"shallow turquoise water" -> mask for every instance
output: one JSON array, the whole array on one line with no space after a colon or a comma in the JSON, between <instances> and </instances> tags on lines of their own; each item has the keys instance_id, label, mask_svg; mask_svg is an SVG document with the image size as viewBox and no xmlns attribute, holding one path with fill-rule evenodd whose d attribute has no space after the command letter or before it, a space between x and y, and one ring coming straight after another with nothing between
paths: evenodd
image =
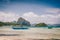
<instances>
[{"instance_id":1,"label":"shallow turquoise water","mask_svg":"<svg viewBox=\"0 0 60 40\"><path fill-rule=\"evenodd\" d=\"M45 28L49 29L58 28L60 28L60 27L54 27L50 26L44 27L39 27L27 26L23 26L23 28L18 28L19 26L18 27L16 26L12 26L12 30L13 29L14 29L13 27L17 27L15 29L20 30L19 29L21 30L25 30L31 28L42 28L47 29Z\"/></svg>"},{"instance_id":2,"label":"shallow turquoise water","mask_svg":"<svg viewBox=\"0 0 60 40\"><path fill-rule=\"evenodd\" d=\"M49 29L56 28L60 28L60 27L53 27L51 26L50 28L46 27L39 27L27 26L23 26L23 28L28 28L26 29L33 28L43 28L47 29L45 28ZM9 28L9 29L13 29L13 27L19 27L17 26L3 26L1 27L0 28L0 29ZM22 28L21 30L23 30Z\"/></svg>"}]
</instances>

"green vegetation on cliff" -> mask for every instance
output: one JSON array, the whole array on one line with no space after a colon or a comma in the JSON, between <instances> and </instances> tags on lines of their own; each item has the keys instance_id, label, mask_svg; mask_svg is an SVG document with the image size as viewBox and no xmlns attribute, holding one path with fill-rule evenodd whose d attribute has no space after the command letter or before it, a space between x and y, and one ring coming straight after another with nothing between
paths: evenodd
<instances>
[{"instance_id":1,"label":"green vegetation on cliff","mask_svg":"<svg viewBox=\"0 0 60 40\"><path fill-rule=\"evenodd\" d=\"M4 26L15 25L21 25L16 23L10 22L0 22L0 26Z\"/></svg>"},{"instance_id":2,"label":"green vegetation on cliff","mask_svg":"<svg viewBox=\"0 0 60 40\"><path fill-rule=\"evenodd\" d=\"M2 22L0 22L0 26L3 26L5 24Z\"/></svg>"},{"instance_id":3,"label":"green vegetation on cliff","mask_svg":"<svg viewBox=\"0 0 60 40\"><path fill-rule=\"evenodd\" d=\"M39 23L34 26L39 27L46 27L48 25L44 23Z\"/></svg>"}]
</instances>

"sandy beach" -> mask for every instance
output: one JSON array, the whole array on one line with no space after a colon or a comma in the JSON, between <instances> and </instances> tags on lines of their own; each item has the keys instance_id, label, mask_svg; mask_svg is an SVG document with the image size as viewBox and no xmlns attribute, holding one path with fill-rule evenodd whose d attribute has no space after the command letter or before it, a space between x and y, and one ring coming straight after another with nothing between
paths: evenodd
<instances>
[{"instance_id":1,"label":"sandy beach","mask_svg":"<svg viewBox=\"0 0 60 40\"><path fill-rule=\"evenodd\" d=\"M60 38L60 28L55 28L51 29L45 28L46 29L42 28L30 28L26 30L15 30L7 28L5 29L0 29L0 40L44 40L42 39L47 40L59 40ZM13 34L14 34L14 35L13 36Z\"/></svg>"}]
</instances>

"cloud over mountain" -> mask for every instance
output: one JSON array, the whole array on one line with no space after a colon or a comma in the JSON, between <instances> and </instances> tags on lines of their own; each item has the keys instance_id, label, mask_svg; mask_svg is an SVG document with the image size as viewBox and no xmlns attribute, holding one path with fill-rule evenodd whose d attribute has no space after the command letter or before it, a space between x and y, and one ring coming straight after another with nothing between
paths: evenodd
<instances>
[{"instance_id":1,"label":"cloud over mountain","mask_svg":"<svg viewBox=\"0 0 60 40\"><path fill-rule=\"evenodd\" d=\"M56 15L48 14L38 15L33 12L26 12L28 13L24 13L23 16L24 18L28 20L32 23L37 23L44 22L48 24L59 24L60 19L59 21L60 18L60 14Z\"/></svg>"}]
</instances>

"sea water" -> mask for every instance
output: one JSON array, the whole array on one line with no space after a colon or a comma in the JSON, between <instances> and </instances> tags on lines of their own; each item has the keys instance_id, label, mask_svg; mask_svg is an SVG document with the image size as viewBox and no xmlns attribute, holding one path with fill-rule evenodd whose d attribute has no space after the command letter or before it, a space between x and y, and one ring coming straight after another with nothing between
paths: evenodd
<instances>
[{"instance_id":1,"label":"sea water","mask_svg":"<svg viewBox=\"0 0 60 40\"><path fill-rule=\"evenodd\" d=\"M32 28L39 28L46 29L50 29L48 27L50 26L44 27L40 27L28 26L23 26L23 28L29 28L27 29ZM14 26L0 26L0 29L13 29ZM54 26L53 28L51 25L51 29L54 28L60 28L60 27L56 26L58 27ZM18 27L16 26L15 26L16 28ZM22 28L22 30L23 30L23 29Z\"/></svg>"}]
</instances>

